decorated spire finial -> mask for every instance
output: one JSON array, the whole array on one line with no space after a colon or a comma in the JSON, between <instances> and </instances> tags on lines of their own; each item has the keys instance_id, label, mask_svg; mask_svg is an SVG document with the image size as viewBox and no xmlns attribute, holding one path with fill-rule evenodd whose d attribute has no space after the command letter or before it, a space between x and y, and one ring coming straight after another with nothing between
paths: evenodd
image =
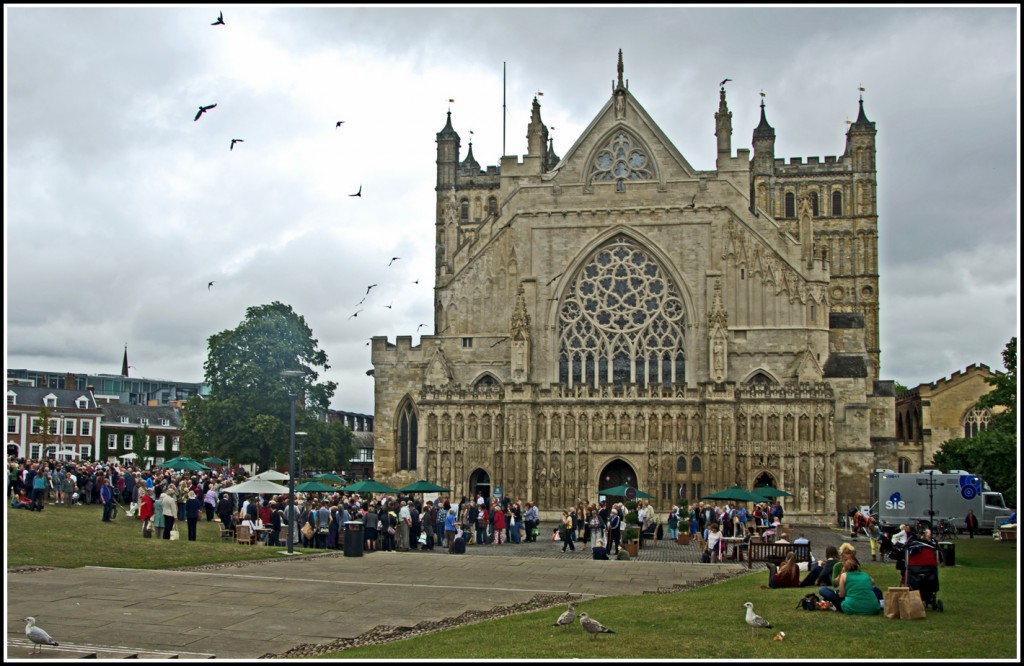
<instances>
[{"instance_id":1,"label":"decorated spire finial","mask_svg":"<svg viewBox=\"0 0 1024 666\"><path fill-rule=\"evenodd\" d=\"M624 75L623 56L621 47L618 52L617 74L618 78L618 86L621 87L623 86L623 73Z\"/></svg>"}]
</instances>

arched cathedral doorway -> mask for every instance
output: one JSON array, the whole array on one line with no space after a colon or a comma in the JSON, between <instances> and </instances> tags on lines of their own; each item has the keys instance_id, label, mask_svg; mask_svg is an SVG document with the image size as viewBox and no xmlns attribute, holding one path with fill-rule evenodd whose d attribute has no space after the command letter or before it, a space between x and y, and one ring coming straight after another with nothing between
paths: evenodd
<instances>
[{"instance_id":1,"label":"arched cathedral doorway","mask_svg":"<svg viewBox=\"0 0 1024 666\"><path fill-rule=\"evenodd\" d=\"M754 482L754 489L762 487L775 487L775 479L773 475L768 472L763 472L757 476Z\"/></svg>"},{"instance_id":2,"label":"arched cathedral doorway","mask_svg":"<svg viewBox=\"0 0 1024 666\"><path fill-rule=\"evenodd\" d=\"M471 473L469 481L469 487L474 499L477 492L480 492L485 501L489 503L491 491L491 486L489 476L486 471L478 468Z\"/></svg>"},{"instance_id":3,"label":"arched cathedral doorway","mask_svg":"<svg viewBox=\"0 0 1024 666\"><path fill-rule=\"evenodd\" d=\"M627 484L637 488L637 475L634 469L627 463L620 459L616 459L607 464L602 470L599 478L598 489L605 489Z\"/></svg>"}]
</instances>

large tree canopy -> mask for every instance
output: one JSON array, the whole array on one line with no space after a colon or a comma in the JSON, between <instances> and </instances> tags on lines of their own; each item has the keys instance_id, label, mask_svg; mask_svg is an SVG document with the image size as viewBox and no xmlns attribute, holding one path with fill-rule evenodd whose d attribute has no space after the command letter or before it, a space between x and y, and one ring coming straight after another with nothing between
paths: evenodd
<instances>
[{"instance_id":1,"label":"large tree canopy","mask_svg":"<svg viewBox=\"0 0 1024 666\"><path fill-rule=\"evenodd\" d=\"M291 394L296 396L296 431L302 432L303 461L339 469L352 457L351 433L344 425L322 421L336 387L336 382L316 382L320 372L329 368L327 355L318 345L303 317L295 313L290 306L275 301L271 304L247 308L245 319L238 327L212 335L208 342L208 359L204 365L206 380L212 389L208 398L195 396L186 403L183 449L186 454L198 458L215 455L243 463L257 462L262 470L289 459ZM298 376L283 375L282 371L298 371Z\"/></svg>"},{"instance_id":2,"label":"large tree canopy","mask_svg":"<svg viewBox=\"0 0 1024 666\"><path fill-rule=\"evenodd\" d=\"M932 465L940 469L966 469L981 476L996 491L1002 492L1007 502L1011 504L1015 502L1017 486L1017 425L1016 410L1017 388L1016 338L1012 337L1002 355L1006 372L985 380L995 388L979 399L977 406L993 410L988 429L979 432L975 437L954 439L944 442L933 457Z\"/></svg>"}]
</instances>

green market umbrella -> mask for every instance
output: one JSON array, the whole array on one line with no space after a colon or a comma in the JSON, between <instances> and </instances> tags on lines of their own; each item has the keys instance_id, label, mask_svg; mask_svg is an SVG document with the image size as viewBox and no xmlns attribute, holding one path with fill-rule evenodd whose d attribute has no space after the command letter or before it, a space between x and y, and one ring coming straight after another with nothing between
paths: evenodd
<instances>
[{"instance_id":1,"label":"green market umbrella","mask_svg":"<svg viewBox=\"0 0 1024 666\"><path fill-rule=\"evenodd\" d=\"M200 462L185 456L180 456L167 461L159 465L161 467L178 470L193 471L207 471L213 469Z\"/></svg>"},{"instance_id":2,"label":"green market umbrella","mask_svg":"<svg viewBox=\"0 0 1024 666\"><path fill-rule=\"evenodd\" d=\"M726 500L745 502L761 502L765 500L764 496L755 493L747 490L739 486L734 486L730 488L703 496L701 499Z\"/></svg>"},{"instance_id":3,"label":"green market umbrella","mask_svg":"<svg viewBox=\"0 0 1024 666\"><path fill-rule=\"evenodd\" d=\"M420 480L398 489L401 492L450 492L450 489L424 480Z\"/></svg>"},{"instance_id":4,"label":"green market umbrella","mask_svg":"<svg viewBox=\"0 0 1024 666\"><path fill-rule=\"evenodd\" d=\"M769 486L754 488L755 493L765 498L769 499L779 497L792 497L792 494L780 489Z\"/></svg>"},{"instance_id":5,"label":"green market umbrella","mask_svg":"<svg viewBox=\"0 0 1024 666\"><path fill-rule=\"evenodd\" d=\"M653 496L631 486L626 484L614 487L597 491L599 494L604 495L620 497L629 497L629 491L631 490L635 492L632 499L643 498L653 498Z\"/></svg>"},{"instance_id":6,"label":"green market umbrella","mask_svg":"<svg viewBox=\"0 0 1024 666\"><path fill-rule=\"evenodd\" d=\"M222 465L227 464L227 461L222 459L218 457L209 457L202 460L203 463L214 464Z\"/></svg>"},{"instance_id":7,"label":"green market umbrella","mask_svg":"<svg viewBox=\"0 0 1024 666\"><path fill-rule=\"evenodd\" d=\"M359 493L396 493L395 489L381 483L371 480L361 481L345 487L341 490Z\"/></svg>"},{"instance_id":8,"label":"green market umbrella","mask_svg":"<svg viewBox=\"0 0 1024 666\"><path fill-rule=\"evenodd\" d=\"M312 478L321 480L330 481L337 483L342 483L346 480L337 475L330 473L322 473L313 476Z\"/></svg>"},{"instance_id":9,"label":"green market umbrella","mask_svg":"<svg viewBox=\"0 0 1024 666\"><path fill-rule=\"evenodd\" d=\"M333 492L339 489L321 482L310 480L295 486L294 490L301 492Z\"/></svg>"}]
</instances>

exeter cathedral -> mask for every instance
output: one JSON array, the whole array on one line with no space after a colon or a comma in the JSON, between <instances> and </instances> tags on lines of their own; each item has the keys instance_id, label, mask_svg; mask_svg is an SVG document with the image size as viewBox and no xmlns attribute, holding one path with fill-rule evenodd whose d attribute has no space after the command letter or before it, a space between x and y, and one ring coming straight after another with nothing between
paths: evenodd
<instances>
[{"instance_id":1,"label":"exeter cathedral","mask_svg":"<svg viewBox=\"0 0 1024 666\"><path fill-rule=\"evenodd\" d=\"M411 335L371 341L375 391L375 467L377 478L397 487L421 478L450 487L455 498L477 492L536 501L545 519L580 501L596 502L600 490L627 482L652 495L661 509L732 486L776 486L793 494L784 501L787 519L809 524L829 524L867 496L870 470L896 467L894 382L879 380L878 227L876 189L875 127L862 108L847 132L845 152L840 156L776 159L775 136L762 100L760 122L752 131L752 150L732 148L732 121L724 86L719 91L719 111L706 121L718 140L715 170L695 170L629 90L620 53L611 96L563 157L556 155L536 97L526 131L527 153L482 170L470 147L464 158L450 112L437 141L434 331L414 347Z\"/></svg>"}]
</instances>

